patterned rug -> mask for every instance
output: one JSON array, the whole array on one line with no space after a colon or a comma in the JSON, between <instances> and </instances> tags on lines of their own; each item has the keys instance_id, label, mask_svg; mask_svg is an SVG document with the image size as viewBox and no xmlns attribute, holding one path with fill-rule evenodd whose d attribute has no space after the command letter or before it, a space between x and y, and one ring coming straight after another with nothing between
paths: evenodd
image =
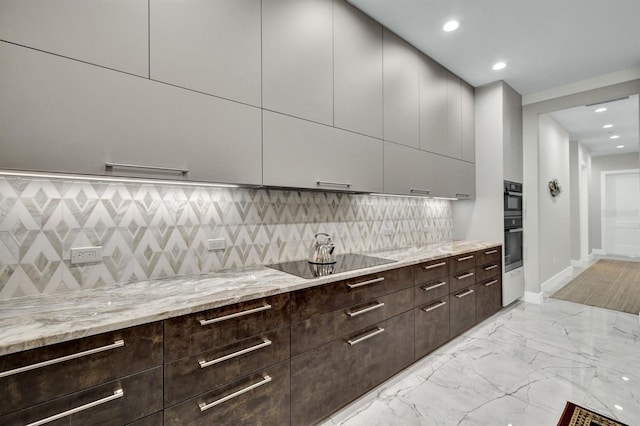
<instances>
[{"instance_id":1,"label":"patterned rug","mask_svg":"<svg viewBox=\"0 0 640 426\"><path fill-rule=\"evenodd\" d=\"M640 262L601 259L550 297L554 298L599 307L635 314L640 313Z\"/></svg>"},{"instance_id":2,"label":"patterned rug","mask_svg":"<svg viewBox=\"0 0 640 426\"><path fill-rule=\"evenodd\" d=\"M565 409L559 421L557 426L629 426L625 424L599 414L570 402L567 402Z\"/></svg>"}]
</instances>

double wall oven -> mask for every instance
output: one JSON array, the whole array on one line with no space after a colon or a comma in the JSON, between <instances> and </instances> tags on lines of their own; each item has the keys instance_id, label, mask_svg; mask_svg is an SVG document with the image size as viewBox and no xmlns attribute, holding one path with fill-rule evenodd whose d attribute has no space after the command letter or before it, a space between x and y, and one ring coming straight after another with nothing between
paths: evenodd
<instances>
[{"instance_id":1,"label":"double wall oven","mask_svg":"<svg viewBox=\"0 0 640 426\"><path fill-rule=\"evenodd\" d=\"M504 181L504 242L505 272L511 271L522 266L523 266L523 201L522 184L508 181Z\"/></svg>"}]
</instances>

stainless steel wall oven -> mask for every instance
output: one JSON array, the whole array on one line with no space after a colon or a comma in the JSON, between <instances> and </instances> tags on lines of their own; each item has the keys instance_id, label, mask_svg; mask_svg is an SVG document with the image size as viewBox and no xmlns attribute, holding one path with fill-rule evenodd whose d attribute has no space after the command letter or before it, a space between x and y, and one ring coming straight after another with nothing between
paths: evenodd
<instances>
[{"instance_id":1,"label":"stainless steel wall oven","mask_svg":"<svg viewBox=\"0 0 640 426\"><path fill-rule=\"evenodd\" d=\"M504 181L504 242L505 272L513 270L519 267L523 266L523 201L522 184L508 181Z\"/></svg>"}]
</instances>

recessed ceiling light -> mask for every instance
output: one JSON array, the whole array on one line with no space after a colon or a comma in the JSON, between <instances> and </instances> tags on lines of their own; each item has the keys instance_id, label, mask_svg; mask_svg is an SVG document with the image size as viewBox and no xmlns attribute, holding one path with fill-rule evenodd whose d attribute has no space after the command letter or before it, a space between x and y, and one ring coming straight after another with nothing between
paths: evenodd
<instances>
[{"instance_id":1,"label":"recessed ceiling light","mask_svg":"<svg viewBox=\"0 0 640 426\"><path fill-rule=\"evenodd\" d=\"M603 128L608 129L606 128L611 128L614 126L611 124L607 124L603 125Z\"/></svg>"},{"instance_id":2,"label":"recessed ceiling light","mask_svg":"<svg viewBox=\"0 0 640 426\"><path fill-rule=\"evenodd\" d=\"M622 379L625 381L629 381L630 379L629 377L623 376L622 375Z\"/></svg>"},{"instance_id":3,"label":"recessed ceiling light","mask_svg":"<svg viewBox=\"0 0 640 426\"><path fill-rule=\"evenodd\" d=\"M598 108L594 111L598 113L602 112L607 111L607 108L603 107L599 107L601 108Z\"/></svg>"},{"instance_id":4,"label":"recessed ceiling light","mask_svg":"<svg viewBox=\"0 0 640 426\"><path fill-rule=\"evenodd\" d=\"M496 71L501 70L505 68L506 68L506 63L502 62L497 62L499 63L494 64L492 68L492 69Z\"/></svg>"},{"instance_id":5,"label":"recessed ceiling light","mask_svg":"<svg viewBox=\"0 0 640 426\"><path fill-rule=\"evenodd\" d=\"M623 409L623 407L617 404L615 404L614 407L619 410L622 411Z\"/></svg>"},{"instance_id":6,"label":"recessed ceiling light","mask_svg":"<svg viewBox=\"0 0 640 426\"><path fill-rule=\"evenodd\" d=\"M459 21L455 20L453 20L446 22L443 26L443 31L447 32L451 32L456 30L459 26Z\"/></svg>"},{"instance_id":7,"label":"recessed ceiling light","mask_svg":"<svg viewBox=\"0 0 640 426\"><path fill-rule=\"evenodd\" d=\"M616 148L620 149L626 147L623 145L620 145L616 146ZM625 379L627 380L629 379L627 378ZM622 378L624 379L626 378Z\"/></svg>"},{"instance_id":8,"label":"recessed ceiling light","mask_svg":"<svg viewBox=\"0 0 640 426\"><path fill-rule=\"evenodd\" d=\"M614 135L610 136L610 139L617 139L621 136L617 135Z\"/></svg>"}]
</instances>

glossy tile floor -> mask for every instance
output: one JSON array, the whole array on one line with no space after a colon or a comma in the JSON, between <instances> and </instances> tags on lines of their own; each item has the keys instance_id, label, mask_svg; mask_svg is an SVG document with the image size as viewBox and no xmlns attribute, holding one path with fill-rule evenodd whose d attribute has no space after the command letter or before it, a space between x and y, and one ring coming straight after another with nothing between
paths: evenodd
<instances>
[{"instance_id":1,"label":"glossy tile floor","mask_svg":"<svg viewBox=\"0 0 640 426\"><path fill-rule=\"evenodd\" d=\"M517 302L443 347L333 416L324 425L491 425L517 426L526 425L556 425L567 400L591 409L631 425L640 425L640 329L639 316L547 298L546 294L542 305ZM580 272L585 268L575 268Z\"/></svg>"}]
</instances>

